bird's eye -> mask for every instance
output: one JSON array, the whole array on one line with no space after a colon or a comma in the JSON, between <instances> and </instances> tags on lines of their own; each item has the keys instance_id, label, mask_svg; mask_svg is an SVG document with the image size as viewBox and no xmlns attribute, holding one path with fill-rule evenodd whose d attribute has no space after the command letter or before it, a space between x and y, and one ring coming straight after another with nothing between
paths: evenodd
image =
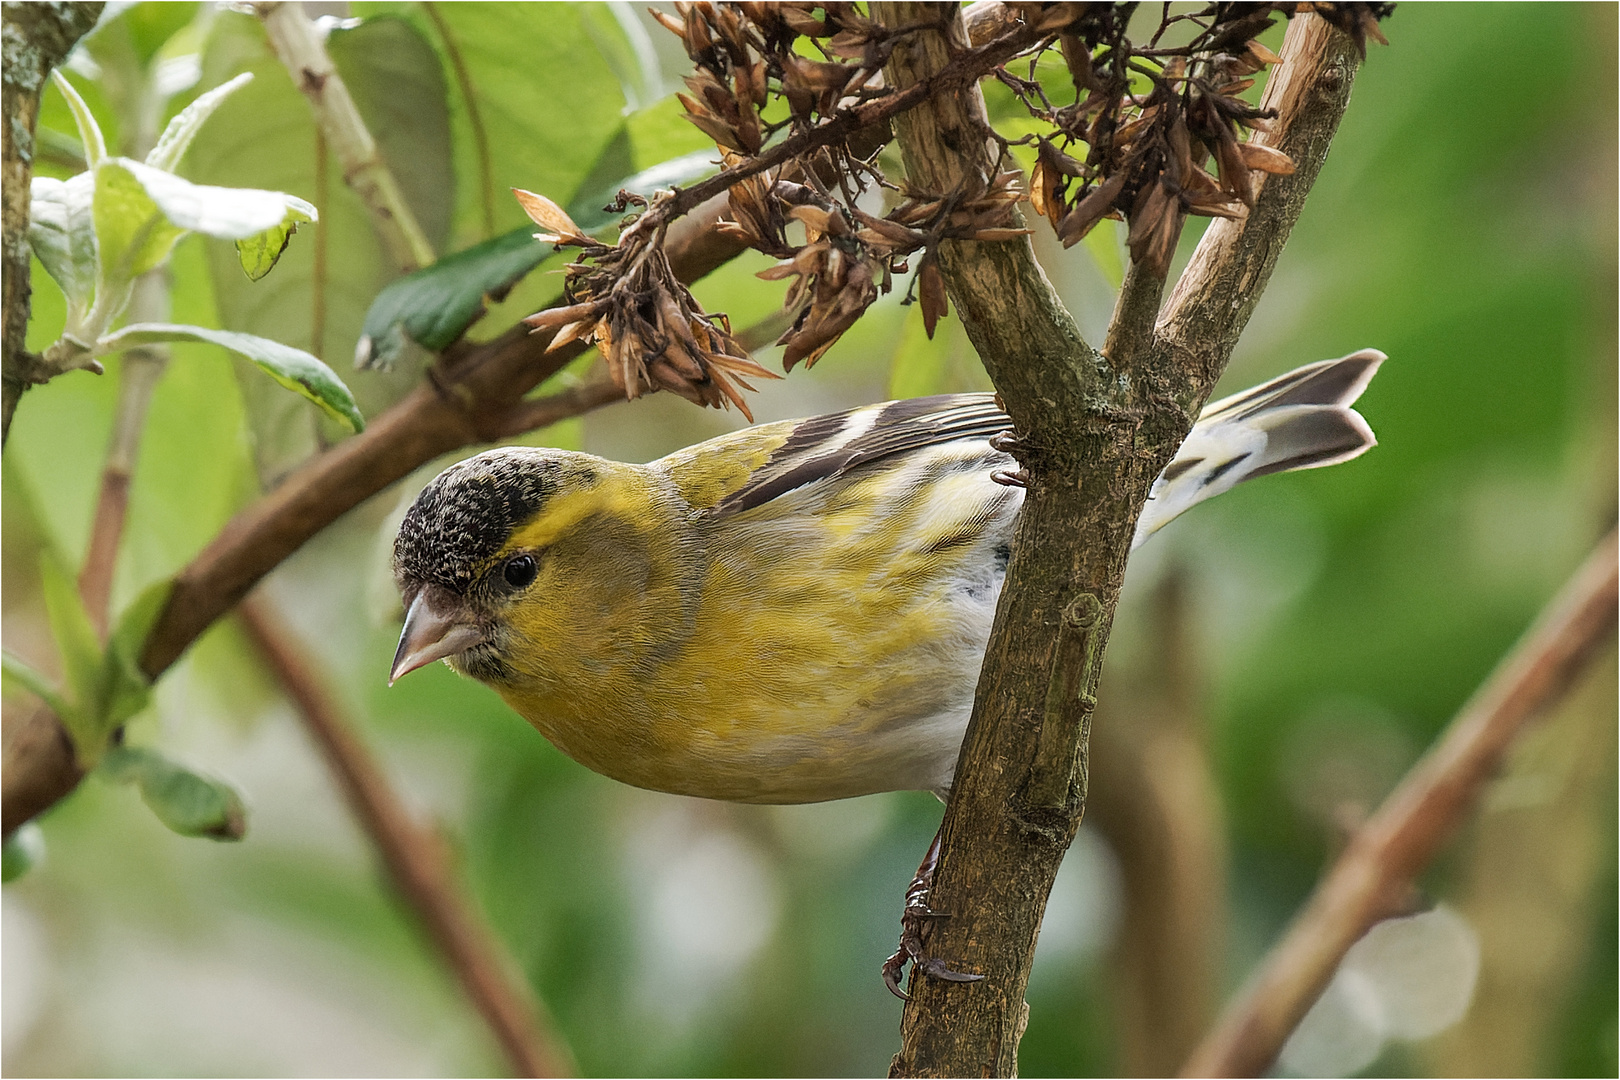
<instances>
[{"instance_id":1,"label":"bird's eye","mask_svg":"<svg viewBox=\"0 0 1620 1080\"><path fill-rule=\"evenodd\" d=\"M538 566L535 557L529 554L520 554L507 561L504 567L503 574L506 582L514 588L524 588L533 582L537 576Z\"/></svg>"}]
</instances>

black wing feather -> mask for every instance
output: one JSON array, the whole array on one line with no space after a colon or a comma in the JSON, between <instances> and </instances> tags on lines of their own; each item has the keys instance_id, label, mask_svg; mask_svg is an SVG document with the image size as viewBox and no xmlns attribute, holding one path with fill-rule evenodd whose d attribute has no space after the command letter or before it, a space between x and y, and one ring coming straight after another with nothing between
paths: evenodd
<instances>
[{"instance_id":1,"label":"black wing feather","mask_svg":"<svg viewBox=\"0 0 1620 1080\"><path fill-rule=\"evenodd\" d=\"M989 394L953 394L901 400L883 405L868 427L846 440L840 437L871 414L871 407L815 417L800 422L783 445L743 485L716 505L709 513L721 517L741 513L811 483L843 475L872 462L928 446L963 440L984 439L1011 428L1011 422Z\"/></svg>"}]
</instances>

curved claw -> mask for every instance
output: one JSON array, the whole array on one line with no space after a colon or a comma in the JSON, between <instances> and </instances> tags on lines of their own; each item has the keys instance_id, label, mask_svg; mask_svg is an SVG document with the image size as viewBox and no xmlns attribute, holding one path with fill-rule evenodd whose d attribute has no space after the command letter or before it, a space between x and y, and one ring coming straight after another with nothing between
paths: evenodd
<instances>
[{"instance_id":1,"label":"curved claw","mask_svg":"<svg viewBox=\"0 0 1620 1080\"><path fill-rule=\"evenodd\" d=\"M885 984L893 995L904 1001L909 1001L909 995L899 986L906 960L903 948L887 958L882 967L882 977Z\"/></svg>"}]
</instances>

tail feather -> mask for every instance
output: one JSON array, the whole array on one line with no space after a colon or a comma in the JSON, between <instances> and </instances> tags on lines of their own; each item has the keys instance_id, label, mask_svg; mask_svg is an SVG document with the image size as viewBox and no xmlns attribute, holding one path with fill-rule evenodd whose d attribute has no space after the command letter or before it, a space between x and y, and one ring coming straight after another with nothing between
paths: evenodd
<instances>
[{"instance_id":1,"label":"tail feather","mask_svg":"<svg viewBox=\"0 0 1620 1080\"><path fill-rule=\"evenodd\" d=\"M1255 388L1208 405L1172 462L1155 483L1138 524L1133 547L1196 503L1224 492L1244 480L1277 472L1320 467L1351 460L1376 445L1376 438L1364 418L1352 408L1386 356L1369 348L1342 358L1306 365Z\"/></svg>"}]
</instances>

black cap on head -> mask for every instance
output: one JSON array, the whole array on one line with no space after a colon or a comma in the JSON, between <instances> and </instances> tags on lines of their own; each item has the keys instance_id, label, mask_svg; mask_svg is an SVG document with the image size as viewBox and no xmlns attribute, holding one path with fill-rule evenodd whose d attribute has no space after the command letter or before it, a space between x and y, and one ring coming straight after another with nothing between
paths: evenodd
<instances>
[{"instance_id":1,"label":"black cap on head","mask_svg":"<svg viewBox=\"0 0 1620 1080\"><path fill-rule=\"evenodd\" d=\"M426 485L404 517L394 544L394 567L399 580L440 584L463 594L474 579L477 568L506 543L514 529L530 520L557 489L562 465L540 449L513 447L489 451L452 466Z\"/></svg>"}]
</instances>

